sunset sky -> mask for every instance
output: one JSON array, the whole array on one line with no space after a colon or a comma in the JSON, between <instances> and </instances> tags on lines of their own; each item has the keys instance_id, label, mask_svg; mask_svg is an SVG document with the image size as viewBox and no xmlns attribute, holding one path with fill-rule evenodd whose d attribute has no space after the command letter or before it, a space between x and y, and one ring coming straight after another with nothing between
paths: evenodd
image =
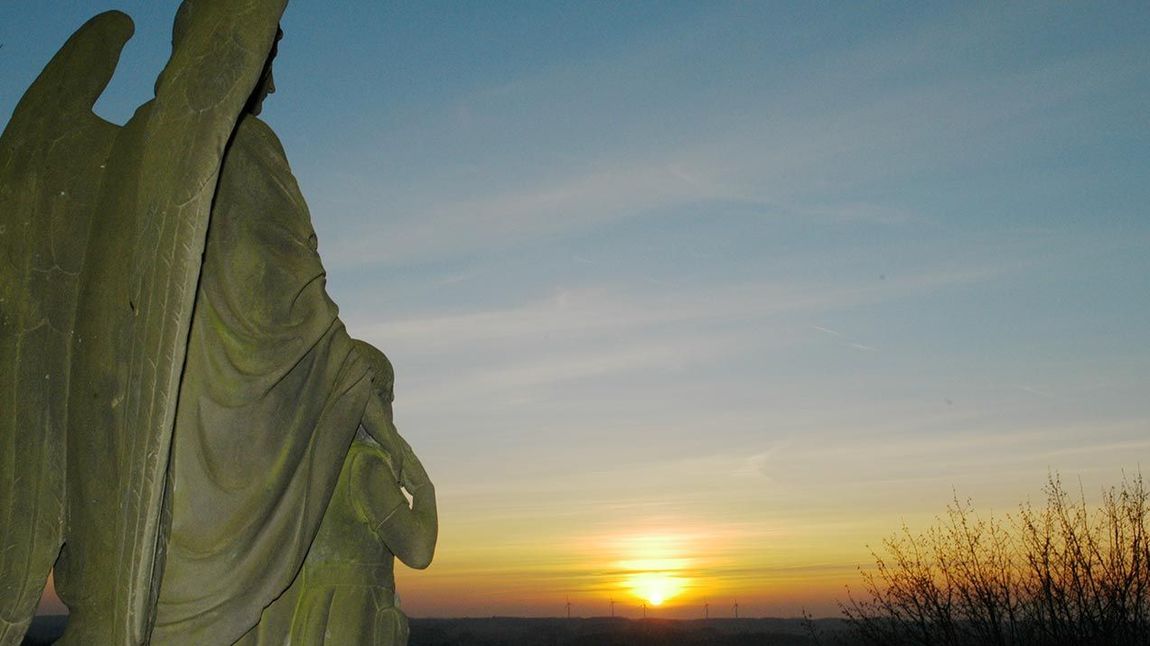
<instances>
[{"instance_id":1,"label":"sunset sky","mask_svg":"<svg viewBox=\"0 0 1150 646\"><path fill-rule=\"evenodd\" d=\"M289 4L275 72L278 89L262 115L280 135L311 210L332 294L351 333L381 347L397 366L396 420L437 483L442 533L432 568L398 575L405 610L413 616L564 615L568 599L576 616L618 614L686 617L729 615L737 599L743 616L831 615L874 544L904 523L921 529L957 494L985 512L1006 513L1040 492L1050 471L1090 496L1150 462L1150 4L1123 3L328 2L297 0ZM120 124L147 98L168 53L174 0L59 2L7 0L0 5L0 120L6 123L20 95L67 36L98 10L120 7L136 20L137 32L96 112Z\"/></svg>"}]
</instances>

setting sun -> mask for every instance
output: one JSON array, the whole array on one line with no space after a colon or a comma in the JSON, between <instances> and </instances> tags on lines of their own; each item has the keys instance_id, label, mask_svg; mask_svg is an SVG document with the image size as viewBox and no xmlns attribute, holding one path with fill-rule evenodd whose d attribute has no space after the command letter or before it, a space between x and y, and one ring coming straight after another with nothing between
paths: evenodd
<instances>
[{"instance_id":1,"label":"setting sun","mask_svg":"<svg viewBox=\"0 0 1150 646\"><path fill-rule=\"evenodd\" d=\"M628 577L627 583L635 595L654 606L659 606L665 601L679 594L684 589L684 580L677 576L662 572L645 572Z\"/></svg>"},{"instance_id":2,"label":"setting sun","mask_svg":"<svg viewBox=\"0 0 1150 646\"><path fill-rule=\"evenodd\" d=\"M631 535L617 540L617 547L622 558L616 563L625 574L621 582L635 597L652 606L659 606L685 592L692 584L690 575L693 561L689 556L691 539L683 534L660 533Z\"/></svg>"}]
</instances>

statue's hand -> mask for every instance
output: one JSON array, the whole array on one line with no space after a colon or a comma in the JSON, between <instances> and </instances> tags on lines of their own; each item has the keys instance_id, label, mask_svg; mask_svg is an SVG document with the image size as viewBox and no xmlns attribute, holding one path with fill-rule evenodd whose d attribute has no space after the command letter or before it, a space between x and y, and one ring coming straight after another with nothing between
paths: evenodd
<instances>
[{"instance_id":1,"label":"statue's hand","mask_svg":"<svg viewBox=\"0 0 1150 646\"><path fill-rule=\"evenodd\" d=\"M400 484L414 495L418 489L431 484L430 479L424 467L410 446L402 437L397 435L402 446L402 455L400 479Z\"/></svg>"}]
</instances>

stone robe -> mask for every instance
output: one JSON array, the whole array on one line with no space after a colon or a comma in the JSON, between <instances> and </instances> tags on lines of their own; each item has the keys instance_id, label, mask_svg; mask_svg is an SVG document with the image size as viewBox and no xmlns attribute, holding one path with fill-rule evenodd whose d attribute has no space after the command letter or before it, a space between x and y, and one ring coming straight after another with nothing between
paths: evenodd
<instances>
[{"instance_id":1,"label":"stone robe","mask_svg":"<svg viewBox=\"0 0 1150 646\"><path fill-rule=\"evenodd\" d=\"M345 460L332 498L300 574L288 590L265 610L258 626L243 639L238 646L287 646L291 644L305 644L319 646L405 646L409 635L408 621L396 604L394 577L394 556L387 543L386 528L390 519L410 510L383 449L373 441L358 439L353 442Z\"/></svg>"},{"instance_id":2,"label":"stone robe","mask_svg":"<svg viewBox=\"0 0 1150 646\"><path fill-rule=\"evenodd\" d=\"M268 126L253 116L242 117L225 155L212 213L176 417L170 476L171 529L153 639L154 643L223 644L233 643L258 622L262 610L288 588L300 568L318 528L365 407L373 376L367 363L354 352L335 305L325 292L325 277L308 211L277 138Z\"/></svg>"}]
</instances>

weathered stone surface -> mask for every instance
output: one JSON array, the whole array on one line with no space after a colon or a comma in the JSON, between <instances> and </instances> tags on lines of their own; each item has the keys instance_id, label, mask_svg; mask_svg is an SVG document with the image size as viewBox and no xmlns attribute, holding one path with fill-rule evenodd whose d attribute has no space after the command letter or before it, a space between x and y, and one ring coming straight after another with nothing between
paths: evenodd
<instances>
[{"instance_id":1,"label":"weathered stone surface","mask_svg":"<svg viewBox=\"0 0 1150 646\"><path fill-rule=\"evenodd\" d=\"M119 129L97 117L91 108L112 76L122 47L132 34L132 22L122 13L109 12L91 19L67 41L23 97L0 139L0 645L20 643L63 539L65 487L65 428L67 416L71 353L79 279L108 153Z\"/></svg>"}]
</instances>

